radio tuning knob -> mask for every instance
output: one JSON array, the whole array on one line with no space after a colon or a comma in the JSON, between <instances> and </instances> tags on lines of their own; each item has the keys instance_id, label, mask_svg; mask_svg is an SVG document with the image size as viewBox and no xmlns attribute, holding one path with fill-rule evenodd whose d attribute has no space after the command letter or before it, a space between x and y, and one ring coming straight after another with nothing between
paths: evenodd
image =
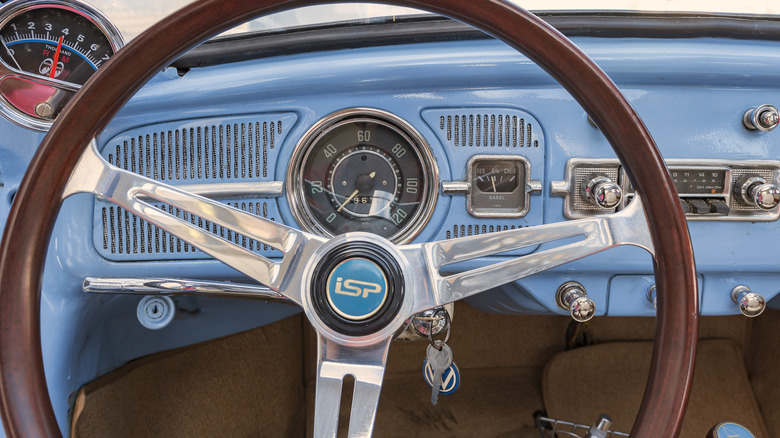
<instances>
[{"instance_id":1,"label":"radio tuning knob","mask_svg":"<svg viewBox=\"0 0 780 438\"><path fill-rule=\"evenodd\" d=\"M590 176L588 181L581 186L581 195L584 200L592 205L598 206L603 209L613 209L619 205L622 198L622 190L619 185L606 176L594 174Z\"/></svg>"},{"instance_id":2,"label":"radio tuning knob","mask_svg":"<svg viewBox=\"0 0 780 438\"><path fill-rule=\"evenodd\" d=\"M738 181L737 184L741 196L741 200L744 204L757 207L764 210L773 210L780 202L780 189L775 185L767 182L764 178L757 176L745 176Z\"/></svg>"},{"instance_id":3,"label":"radio tuning knob","mask_svg":"<svg viewBox=\"0 0 780 438\"><path fill-rule=\"evenodd\" d=\"M556 299L558 306L565 310L568 310L572 318L578 322L587 322L594 316L596 309L595 303L587 295L584 287L578 282L571 281L563 284L558 288L556 295Z\"/></svg>"},{"instance_id":4,"label":"radio tuning knob","mask_svg":"<svg viewBox=\"0 0 780 438\"><path fill-rule=\"evenodd\" d=\"M751 291L749 287L743 285L739 285L732 290L731 295L733 301L738 304L740 312L747 317L755 317L761 314L767 306L764 298L761 294Z\"/></svg>"},{"instance_id":5,"label":"radio tuning knob","mask_svg":"<svg viewBox=\"0 0 780 438\"><path fill-rule=\"evenodd\" d=\"M762 105L756 108L752 108L745 112L743 116L743 123L747 129L751 130L770 131L776 128L780 122L780 115L778 112L777 108L771 105Z\"/></svg>"}]
</instances>

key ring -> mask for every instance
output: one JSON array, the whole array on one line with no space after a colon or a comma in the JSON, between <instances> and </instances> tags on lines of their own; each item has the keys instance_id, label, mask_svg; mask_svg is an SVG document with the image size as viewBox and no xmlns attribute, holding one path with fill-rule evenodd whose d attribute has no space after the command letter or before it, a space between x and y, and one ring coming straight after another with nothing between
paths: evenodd
<instances>
[{"instance_id":1,"label":"key ring","mask_svg":"<svg viewBox=\"0 0 780 438\"><path fill-rule=\"evenodd\" d=\"M446 328L446 332L445 339L439 345L438 340L434 342L432 335L433 329L431 328L428 332L428 339L431 345L439 351L443 350L441 345L445 344L449 339L451 330L450 317L448 312L445 308L443 311ZM436 319L441 319L439 318L430 318L431 320Z\"/></svg>"}]
</instances>

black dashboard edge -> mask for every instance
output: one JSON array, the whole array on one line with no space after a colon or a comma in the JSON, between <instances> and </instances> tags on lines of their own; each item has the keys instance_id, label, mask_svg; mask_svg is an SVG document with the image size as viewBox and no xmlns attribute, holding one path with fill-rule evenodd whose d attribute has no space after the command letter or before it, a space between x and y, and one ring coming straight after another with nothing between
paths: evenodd
<instances>
[{"instance_id":1,"label":"black dashboard edge","mask_svg":"<svg viewBox=\"0 0 780 438\"><path fill-rule=\"evenodd\" d=\"M291 28L278 31L264 31L228 37L215 38L192 50L170 65L184 73L188 69L288 54L416 43L485 39L489 36L464 24L442 17L430 15L418 15L386 20L380 19L367 22L346 22L303 28ZM736 14L590 11L586 12L539 12L540 16L568 37L643 38L720 38L780 41L780 17Z\"/></svg>"}]
</instances>

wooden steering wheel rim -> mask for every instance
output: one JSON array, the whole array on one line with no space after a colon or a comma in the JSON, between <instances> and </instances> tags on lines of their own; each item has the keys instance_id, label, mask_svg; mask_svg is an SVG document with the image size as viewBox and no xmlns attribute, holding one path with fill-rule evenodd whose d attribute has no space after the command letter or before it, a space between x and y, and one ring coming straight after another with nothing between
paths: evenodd
<instances>
[{"instance_id":1,"label":"wooden steering wheel rim","mask_svg":"<svg viewBox=\"0 0 780 438\"><path fill-rule=\"evenodd\" d=\"M0 251L0 407L8 437L60 436L61 432L52 409L44 375L40 336L40 298L42 270L64 187L84 149L138 89L160 70L199 42L254 17L296 7L333 2L309 0L202 0L177 12L133 40L96 73L61 114L39 148L18 191L6 226ZM529 12L499 0L396 0L389 3L423 9L463 21L490 34L525 54L551 75L582 105L610 142L643 199L654 247L658 301L656 340L648 385L631 437L673 437L679 434L691 385L696 346L698 305L695 267L689 233L675 187L658 150L642 121L606 74L562 34Z\"/></svg>"}]
</instances>

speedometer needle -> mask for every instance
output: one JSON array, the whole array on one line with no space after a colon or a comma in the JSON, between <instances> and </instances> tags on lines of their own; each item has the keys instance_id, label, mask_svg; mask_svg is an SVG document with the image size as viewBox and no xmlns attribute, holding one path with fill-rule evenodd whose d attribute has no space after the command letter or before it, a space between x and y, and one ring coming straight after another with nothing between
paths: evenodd
<instances>
[{"instance_id":1,"label":"speedometer needle","mask_svg":"<svg viewBox=\"0 0 780 438\"><path fill-rule=\"evenodd\" d=\"M340 212L359 192L359 191L357 188L340 206L337 210L337 212Z\"/></svg>"},{"instance_id":2,"label":"speedometer needle","mask_svg":"<svg viewBox=\"0 0 780 438\"><path fill-rule=\"evenodd\" d=\"M359 189L356 189L340 206L337 210L338 213L359 193ZM376 172L375 171L368 175L372 180L375 176Z\"/></svg>"},{"instance_id":3,"label":"speedometer needle","mask_svg":"<svg viewBox=\"0 0 780 438\"><path fill-rule=\"evenodd\" d=\"M58 45L55 54L54 53L53 61L51 69L50 78L54 79L56 73L58 61L61 50L63 40L63 36L60 36L58 41Z\"/></svg>"}]
</instances>

